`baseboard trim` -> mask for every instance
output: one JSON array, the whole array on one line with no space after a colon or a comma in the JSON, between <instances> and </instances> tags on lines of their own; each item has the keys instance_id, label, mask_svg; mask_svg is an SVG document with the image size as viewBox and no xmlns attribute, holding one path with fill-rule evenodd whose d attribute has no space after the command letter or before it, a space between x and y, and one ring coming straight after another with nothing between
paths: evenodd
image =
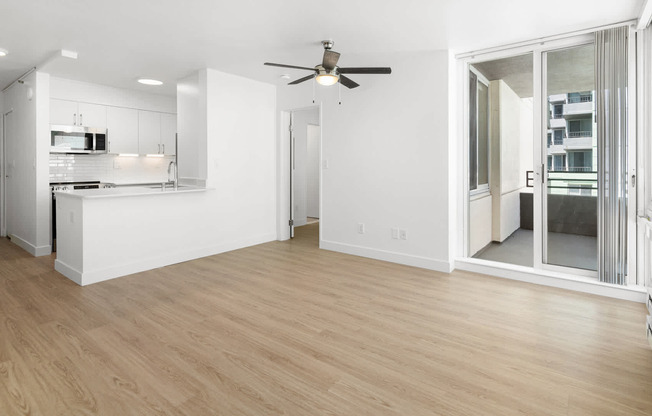
<instances>
[{"instance_id":1,"label":"baseboard trim","mask_svg":"<svg viewBox=\"0 0 652 416\"><path fill-rule=\"evenodd\" d=\"M82 273L76 269L57 259L54 264L56 272L57 271L66 277L79 285L82 285Z\"/></svg>"},{"instance_id":2,"label":"baseboard trim","mask_svg":"<svg viewBox=\"0 0 652 416\"><path fill-rule=\"evenodd\" d=\"M595 281L594 279L545 270L538 270L533 268L470 258L464 258L455 260L455 268L461 270L484 274L492 276L552 287L608 297L642 303L646 301L647 292L645 288L638 286L620 286Z\"/></svg>"},{"instance_id":3,"label":"baseboard trim","mask_svg":"<svg viewBox=\"0 0 652 416\"><path fill-rule=\"evenodd\" d=\"M400 253L341 243L330 241L320 240L320 248L327 250L363 257L411 266L447 273L452 272L452 264L446 261Z\"/></svg>"},{"instance_id":4,"label":"baseboard trim","mask_svg":"<svg viewBox=\"0 0 652 416\"><path fill-rule=\"evenodd\" d=\"M33 256L37 257L41 256L50 255L52 251L50 245L36 246L32 244L26 240L12 233L9 237L12 242L22 248Z\"/></svg>"},{"instance_id":5,"label":"baseboard trim","mask_svg":"<svg viewBox=\"0 0 652 416\"><path fill-rule=\"evenodd\" d=\"M217 245L190 249L148 258L129 263L117 265L112 267L85 271L80 272L58 261L55 263L55 269L73 281L83 286L100 282L132 274L146 271L166 266L235 250L276 240L276 233L270 233L245 239L228 242ZM56 267L57 262L61 265L59 269Z\"/></svg>"}]
</instances>

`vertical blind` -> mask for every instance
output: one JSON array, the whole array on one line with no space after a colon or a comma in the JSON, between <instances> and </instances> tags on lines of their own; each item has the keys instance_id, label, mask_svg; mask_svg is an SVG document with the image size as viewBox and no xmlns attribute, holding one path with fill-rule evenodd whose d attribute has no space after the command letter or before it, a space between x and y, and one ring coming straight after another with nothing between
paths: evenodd
<instances>
[{"instance_id":1,"label":"vertical blind","mask_svg":"<svg viewBox=\"0 0 652 416\"><path fill-rule=\"evenodd\" d=\"M596 32L595 46L596 90L596 112L598 151L598 270L599 281L622 285L626 285L627 259L627 188L628 184L627 171L627 67L628 55L627 48L628 26L615 28Z\"/></svg>"}]
</instances>

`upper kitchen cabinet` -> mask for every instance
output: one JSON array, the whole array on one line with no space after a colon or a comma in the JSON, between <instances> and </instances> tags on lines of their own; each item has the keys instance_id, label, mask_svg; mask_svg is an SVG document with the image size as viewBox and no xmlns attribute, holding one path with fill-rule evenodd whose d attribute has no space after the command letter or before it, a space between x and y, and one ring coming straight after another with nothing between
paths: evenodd
<instances>
[{"instance_id":1,"label":"upper kitchen cabinet","mask_svg":"<svg viewBox=\"0 0 652 416\"><path fill-rule=\"evenodd\" d=\"M147 111L139 111L139 154L157 154L174 155L176 151L175 147L176 141L176 115L172 114Z\"/></svg>"},{"instance_id":2,"label":"upper kitchen cabinet","mask_svg":"<svg viewBox=\"0 0 652 416\"><path fill-rule=\"evenodd\" d=\"M56 99L50 99L50 123L56 125L73 125L98 128L107 128L107 108L102 105Z\"/></svg>"},{"instance_id":3,"label":"upper kitchen cabinet","mask_svg":"<svg viewBox=\"0 0 652 416\"><path fill-rule=\"evenodd\" d=\"M162 153L168 155L172 155L176 154L176 144L177 122L177 118L176 114L161 113L161 137Z\"/></svg>"},{"instance_id":4,"label":"upper kitchen cabinet","mask_svg":"<svg viewBox=\"0 0 652 416\"><path fill-rule=\"evenodd\" d=\"M124 153L139 154L139 111L134 109L115 107L107 107L106 111L109 147L109 153Z\"/></svg>"}]
</instances>

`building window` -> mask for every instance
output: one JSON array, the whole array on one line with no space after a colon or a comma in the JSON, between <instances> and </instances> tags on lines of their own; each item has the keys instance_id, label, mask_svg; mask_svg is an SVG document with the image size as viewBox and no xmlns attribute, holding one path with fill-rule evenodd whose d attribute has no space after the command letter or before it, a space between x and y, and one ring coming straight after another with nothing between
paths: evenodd
<instances>
[{"instance_id":1,"label":"building window","mask_svg":"<svg viewBox=\"0 0 652 416\"><path fill-rule=\"evenodd\" d=\"M554 133L554 139L553 144L556 145L563 145L563 135L564 137L563 131L562 129L558 129L553 131Z\"/></svg>"},{"instance_id":2,"label":"building window","mask_svg":"<svg viewBox=\"0 0 652 416\"><path fill-rule=\"evenodd\" d=\"M592 131L593 127L592 118L583 118L585 119L571 120L568 121L568 135L570 138L585 137L592 137Z\"/></svg>"},{"instance_id":3,"label":"building window","mask_svg":"<svg viewBox=\"0 0 652 416\"><path fill-rule=\"evenodd\" d=\"M585 150L583 151L576 151L568 152L568 167L570 172L589 172L593 171L593 160L592 156L593 154L592 150Z\"/></svg>"},{"instance_id":4,"label":"building window","mask_svg":"<svg viewBox=\"0 0 652 416\"><path fill-rule=\"evenodd\" d=\"M470 190L488 190L489 176L489 89L487 84L478 78L476 74L470 71L469 118L470 123L469 128L469 166Z\"/></svg>"},{"instance_id":5,"label":"building window","mask_svg":"<svg viewBox=\"0 0 652 416\"><path fill-rule=\"evenodd\" d=\"M553 171L565 171L566 169L566 155L553 155Z\"/></svg>"},{"instance_id":6,"label":"building window","mask_svg":"<svg viewBox=\"0 0 652 416\"><path fill-rule=\"evenodd\" d=\"M555 119L562 118L563 116L563 105L561 104L556 104L554 105L553 106L553 111L552 118Z\"/></svg>"}]
</instances>

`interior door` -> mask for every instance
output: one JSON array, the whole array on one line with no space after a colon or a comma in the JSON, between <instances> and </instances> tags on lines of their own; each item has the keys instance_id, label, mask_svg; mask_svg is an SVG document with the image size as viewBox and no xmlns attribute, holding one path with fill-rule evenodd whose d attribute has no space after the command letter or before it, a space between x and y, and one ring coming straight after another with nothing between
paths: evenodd
<instances>
[{"instance_id":1,"label":"interior door","mask_svg":"<svg viewBox=\"0 0 652 416\"><path fill-rule=\"evenodd\" d=\"M543 123L541 169L543 173L542 200L542 230L543 244L542 261L544 265L555 267L570 267L576 271L584 270L587 275L594 275L597 269L598 249L598 156L595 105L594 44L589 43L545 52L542 56L543 82L542 107Z\"/></svg>"}]
</instances>

